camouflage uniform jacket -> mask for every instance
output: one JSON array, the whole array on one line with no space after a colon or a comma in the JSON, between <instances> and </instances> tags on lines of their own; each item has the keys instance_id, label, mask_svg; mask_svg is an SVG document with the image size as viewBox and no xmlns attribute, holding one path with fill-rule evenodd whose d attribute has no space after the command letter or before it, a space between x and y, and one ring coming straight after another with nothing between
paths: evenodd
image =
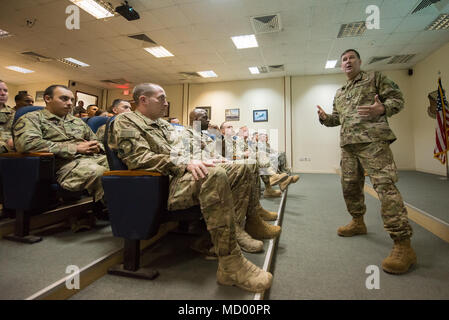
<instances>
[{"instance_id":1,"label":"camouflage uniform jacket","mask_svg":"<svg viewBox=\"0 0 449 320\"><path fill-rule=\"evenodd\" d=\"M207 134L201 133L201 134L190 127L187 127L182 133L183 145L184 143L184 149L188 151L192 157L192 158L200 160L205 161L216 159L224 159L216 150L215 141L210 138ZM201 148L201 154L198 153Z\"/></svg>"},{"instance_id":2,"label":"camouflage uniform jacket","mask_svg":"<svg viewBox=\"0 0 449 320\"><path fill-rule=\"evenodd\" d=\"M14 141L17 151L22 152L50 152L54 154L56 159L56 170L62 166L77 158L84 157L98 157L103 155L97 154L90 156L77 153L77 144L84 141L97 140L96 136L84 121L69 114L65 118L61 118L53 114L44 108L44 109L28 113L19 118L13 127ZM101 142L99 147L103 148Z\"/></svg>"},{"instance_id":3,"label":"camouflage uniform jacket","mask_svg":"<svg viewBox=\"0 0 449 320\"><path fill-rule=\"evenodd\" d=\"M186 168L186 159L183 158L179 151L183 149L181 135L177 134L175 128L168 122L160 118L156 120L151 120L138 111L123 113L117 116L113 124L110 137L110 148L118 150L118 156L127 166L131 170L140 170L155 171L165 175L171 175L173 176L184 173Z\"/></svg>"},{"instance_id":4,"label":"camouflage uniform jacket","mask_svg":"<svg viewBox=\"0 0 449 320\"><path fill-rule=\"evenodd\" d=\"M3 105L3 107L0 107L0 153L3 153L11 151L6 142L9 138L12 138L12 134L11 132L15 111L14 109L6 105Z\"/></svg>"},{"instance_id":5,"label":"camouflage uniform jacket","mask_svg":"<svg viewBox=\"0 0 449 320\"><path fill-rule=\"evenodd\" d=\"M332 115L328 115L324 121L320 120L321 123L329 127L341 125L340 136L340 145L343 146L350 144L364 143L376 141L388 141L392 142L397 139L389 126L387 118L399 112L404 106L404 101L403 96L398 86L391 80L379 72L367 72L361 71L354 79L348 80L346 84L338 90L334 98ZM385 107L385 114L372 119L367 120L361 119L357 112L357 106L370 105L374 103L376 93Z\"/></svg>"}]
</instances>

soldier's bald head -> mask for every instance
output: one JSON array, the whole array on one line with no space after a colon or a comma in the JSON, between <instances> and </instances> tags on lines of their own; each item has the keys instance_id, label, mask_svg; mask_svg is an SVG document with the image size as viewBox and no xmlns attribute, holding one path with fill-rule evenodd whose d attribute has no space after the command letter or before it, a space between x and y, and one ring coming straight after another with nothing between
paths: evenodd
<instances>
[{"instance_id":1,"label":"soldier's bald head","mask_svg":"<svg viewBox=\"0 0 449 320\"><path fill-rule=\"evenodd\" d=\"M147 96L151 96L153 94L159 89L162 87L158 85L151 83L143 83L134 87L133 92L133 98L136 104L140 103L139 102L139 97L143 95Z\"/></svg>"}]
</instances>

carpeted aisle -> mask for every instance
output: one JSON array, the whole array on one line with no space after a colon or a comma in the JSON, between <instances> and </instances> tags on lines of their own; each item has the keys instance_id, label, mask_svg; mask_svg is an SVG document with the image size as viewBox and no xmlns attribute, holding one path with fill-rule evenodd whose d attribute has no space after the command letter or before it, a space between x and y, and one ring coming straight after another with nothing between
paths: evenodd
<instances>
[{"instance_id":1,"label":"carpeted aisle","mask_svg":"<svg viewBox=\"0 0 449 320\"><path fill-rule=\"evenodd\" d=\"M283 222L283 231L281 235L274 265L274 283L266 298L273 299L449 299L449 244L438 238L415 223L411 222L414 232L412 243L418 257L418 265L408 274L397 276L384 273L381 268L381 262L389 253L392 246L392 241L384 229L380 214L380 204L378 200L366 194L367 213L365 219L368 229L368 235L349 238L341 238L335 233L338 227L349 222L350 217L347 213L342 194L338 175L326 174L301 174L301 179L296 185L290 186ZM365 285L368 275L365 271L369 265L379 266L380 289L368 290Z\"/></svg>"}]
</instances>

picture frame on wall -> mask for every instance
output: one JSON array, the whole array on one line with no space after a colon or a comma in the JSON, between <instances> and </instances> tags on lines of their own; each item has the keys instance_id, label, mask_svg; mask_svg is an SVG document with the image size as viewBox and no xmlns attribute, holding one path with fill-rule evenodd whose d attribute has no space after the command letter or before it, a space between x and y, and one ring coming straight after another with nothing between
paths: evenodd
<instances>
[{"instance_id":1,"label":"picture frame on wall","mask_svg":"<svg viewBox=\"0 0 449 320\"><path fill-rule=\"evenodd\" d=\"M208 117L209 121L211 118L211 106L199 106L194 109L202 109L206 110Z\"/></svg>"},{"instance_id":2,"label":"picture frame on wall","mask_svg":"<svg viewBox=\"0 0 449 320\"><path fill-rule=\"evenodd\" d=\"M225 121L240 121L240 110L237 108L233 109L225 109Z\"/></svg>"},{"instance_id":3,"label":"picture frame on wall","mask_svg":"<svg viewBox=\"0 0 449 320\"><path fill-rule=\"evenodd\" d=\"M44 101L44 91L36 91L35 101L37 102L38 101Z\"/></svg>"},{"instance_id":4,"label":"picture frame on wall","mask_svg":"<svg viewBox=\"0 0 449 320\"><path fill-rule=\"evenodd\" d=\"M267 122L268 120L268 109L264 109L260 110L253 110L253 122Z\"/></svg>"}]
</instances>

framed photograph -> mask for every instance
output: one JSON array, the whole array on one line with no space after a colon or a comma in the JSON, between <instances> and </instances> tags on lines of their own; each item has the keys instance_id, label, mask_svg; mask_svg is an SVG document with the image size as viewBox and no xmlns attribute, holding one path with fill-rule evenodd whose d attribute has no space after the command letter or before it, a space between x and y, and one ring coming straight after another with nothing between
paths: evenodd
<instances>
[{"instance_id":1,"label":"framed photograph","mask_svg":"<svg viewBox=\"0 0 449 320\"><path fill-rule=\"evenodd\" d=\"M262 110L253 110L253 122L267 122L268 120L268 110L266 109Z\"/></svg>"},{"instance_id":2,"label":"framed photograph","mask_svg":"<svg viewBox=\"0 0 449 320\"><path fill-rule=\"evenodd\" d=\"M225 121L239 121L240 119L240 114L239 109L225 109Z\"/></svg>"},{"instance_id":3,"label":"framed photograph","mask_svg":"<svg viewBox=\"0 0 449 320\"><path fill-rule=\"evenodd\" d=\"M202 109L206 110L208 117L209 121L211 118L211 106L199 106L194 109Z\"/></svg>"},{"instance_id":4,"label":"framed photograph","mask_svg":"<svg viewBox=\"0 0 449 320\"><path fill-rule=\"evenodd\" d=\"M44 101L43 97L44 95L44 91L36 91L35 101L37 102L38 101Z\"/></svg>"},{"instance_id":5,"label":"framed photograph","mask_svg":"<svg viewBox=\"0 0 449 320\"><path fill-rule=\"evenodd\" d=\"M168 106L165 113L163 117L166 118L170 117L169 116L170 108L170 102L166 102L168 103Z\"/></svg>"}]
</instances>

